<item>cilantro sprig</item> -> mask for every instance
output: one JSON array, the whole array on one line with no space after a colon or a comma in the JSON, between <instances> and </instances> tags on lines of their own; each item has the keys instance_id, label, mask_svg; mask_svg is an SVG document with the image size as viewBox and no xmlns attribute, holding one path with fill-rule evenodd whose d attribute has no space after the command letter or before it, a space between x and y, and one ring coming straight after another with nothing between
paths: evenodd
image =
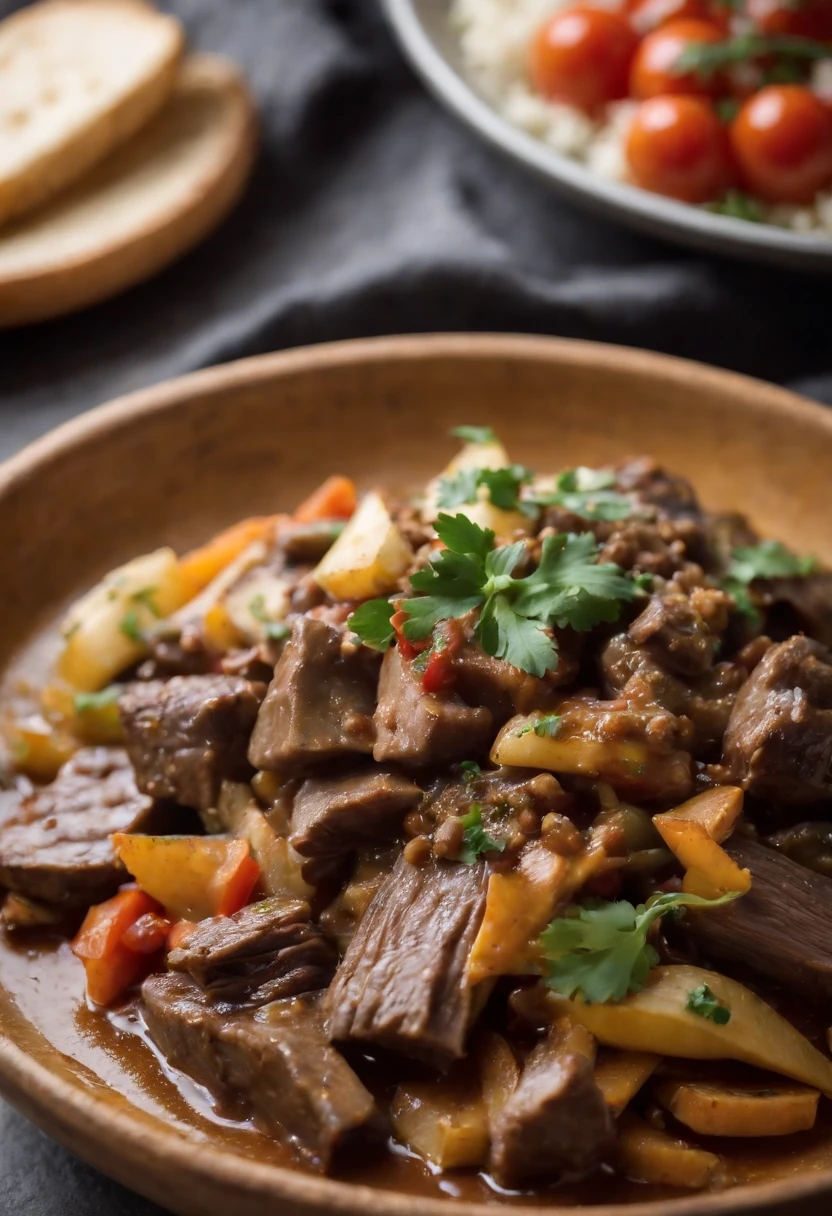
<instances>
[{"instance_id":1,"label":"cilantro sprig","mask_svg":"<svg viewBox=\"0 0 832 1216\"><path fill-rule=\"evenodd\" d=\"M437 505L441 508L451 510L456 507L477 502L480 488L485 488L489 499L494 506L507 511L521 510L525 513L537 514L534 506L520 500L521 487L530 481L533 475L530 470L519 464L496 469L484 468L461 469L457 472L440 478L437 496Z\"/></svg>"},{"instance_id":2,"label":"cilantro sprig","mask_svg":"<svg viewBox=\"0 0 832 1216\"><path fill-rule=\"evenodd\" d=\"M505 842L490 835L483 825L482 813L484 808L479 804L475 803L461 820L464 829L463 840L463 845L458 857L459 862L468 865L474 864L482 854L492 852L503 852L506 846Z\"/></svg>"},{"instance_id":3,"label":"cilantro sprig","mask_svg":"<svg viewBox=\"0 0 832 1216\"><path fill-rule=\"evenodd\" d=\"M707 984L704 983L698 987L688 991L685 1007L688 1011L710 1020L719 1025L726 1025L731 1020L731 1011L729 1007L720 1001Z\"/></svg>"},{"instance_id":4,"label":"cilantro sprig","mask_svg":"<svg viewBox=\"0 0 832 1216\"><path fill-rule=\"evenodd\" d=\"M581 996L586 1002L601 1003L620 1001L629 993L641 990L651 969L659 963L659 956L647 939L649 928L669 912L689 906L713 909L734 900L740 893L732 892L713 900L682 892L655 894L644 904L635 907L628 901L595 901L567 910L567 914L551 922L540 939L546 962L545 985L566 997Z\"/></svg>"},{"instance_id":5,"label":"cilantro sprig","mask_svg":"<svg viewBox=\"0 0 832 1216\"><path fill-rule=\"evenodd\" d=\"M546 738L555 738L558 732L561 720L559 715L551 713L540 716L534 722L528 722L513 733L519 738L533 732L537 737Z\"/></svg>"},{"instance_id":6,"label":"cilantro sprig","mask_svg":"<svg viewBox=\"0 0 832 1216\"><path fill-rule=\"evenodd\" d=\"M706 78L710 77L733 64L742 63L761 58L770 58L792 61L812 62L832 56L832 49L823 42L801 36L785 35L769 35L753 32L749 32L712 43L694 42L687 46L672 64L671 71L675 74L694 72Z\"/></svg>"},{"instance_id":7,"label":"cilantro sprig","mask_svg":"<svg viewBox=\"0 0 832 1216\"><path fill-rule=\"evenodd\" d=\"M758 623L760 615L748 587L757 580L779 578L804 577L812 573L818 565L815 556L799 556L792 553L778 541L769 540L753 546L735 548L725 576L722 581L722 587L734 600L740 613Z\"/></svg>"},{"instance_id":8,"label":"cilantro sprig","mask_svg":"<svg viewBox=\"0 0 832 1216\"><path fill-rule=\"evenodd\" d=\"M348 628L352 629L358 641L373 649L383 652L387 650L395 637L395 632L391 622L395 609L391 602L383 597L365 602L350 615L347 621Z\"/></svg>"},{"instance_id":9,"label":"cilantro sprig","mask_svg":"<svg viewBox=\"0 0 832 1216\"><path fill-rule=\"evenodd\" d=\"M538 506L558 506L580 517L590 520L615 521L627 518L633 513L633 504L629 498L613 490L615 475L610 469L595 469L582 466L562 472L557 476L553 491L535 495L529 500Z\"/></svg>"},{"instance_id":10,"label":"cilantro sprig","mask_svg":"<svg viewBox=\"0 0 832 1216\"><path fill-rule=\"evenodd\" d=\"M640 586L613 563L597 563L599 549L591 534L555 534L544 539L537 569L520 578L515 573L528 561L525 541L495 548L495 535L461 515L440 514L435 526L444 549L410 579L413 590L424 594L404 601L402 608L407 617L401 630L410 641L425 639L441 620L464 616L475 608L481 609L474 633L486 652L538 677L556 666L557 658L556 642L546 630L554 626L584 631L618 618L622 605L639 595Z\"/></svg>"}]
</instances>

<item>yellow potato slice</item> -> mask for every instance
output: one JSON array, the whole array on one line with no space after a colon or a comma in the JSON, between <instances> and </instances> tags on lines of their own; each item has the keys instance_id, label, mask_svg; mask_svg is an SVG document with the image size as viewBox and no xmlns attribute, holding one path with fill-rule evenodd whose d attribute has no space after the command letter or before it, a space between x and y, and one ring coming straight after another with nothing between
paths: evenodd
<instances>
[{"instance_id":1,"label":"yellow potato slice","mask_svg":"<svg viewBox=\"0 0 832 1216\"><path fill-rule=\"evenodd\" d=\"M613 1116L617 1118L654 1072L660 1062L660 1056L647 1052L613 1051L607 1050L597 1060L594 1074L595 1080Z\"/></svg>"},{"instance_id":2,"label":"yellow potato slice","mask_svg":"<svg viewBox=\"0 0 832 1216\"><path fill-rule=\"evenodd\" d=\"M713 1153L692 1147L650 1126L630 1111L624 1111L618 1122L617 1154L619 1166L632 1178L641 1182L692 1189L701 1189L713 1182L721 1167L720 1157Z\"/></svg>"},{"instance_id":3,"label":"yellow potato slice","mask_svg":"<svg viewBox=\"0 0 832 1216\"><path fill-rule=\"evenodd\" d=\"M333 598L347 600L363 600L391 593L414 559L412 547L391 517L379 493L371 492L366 495L339 537L321 560L314 573L315 579Z\"/></svg>"},{"instance_id":4,"label":"yellow potato slice","mask_svg":"<svg viewBox=\"0 0 832 1216\"><path fill-rule=\"evenodd\" d=\"M820 1094L816 1089L779 1082L751 1082L729 1083L668 1079L660 1079L653 1088L654 1097L679 1121L699 1134L732 1137L779 1136L810 1129L814 1126Z\"/></svg>"}]
</instances>

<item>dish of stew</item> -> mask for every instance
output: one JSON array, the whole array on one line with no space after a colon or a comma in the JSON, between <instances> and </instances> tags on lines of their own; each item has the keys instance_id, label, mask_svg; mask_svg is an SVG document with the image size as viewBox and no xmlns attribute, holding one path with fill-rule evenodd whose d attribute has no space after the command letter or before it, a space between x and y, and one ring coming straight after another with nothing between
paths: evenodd
<instances>
[{"instance_id":1,"label":"dish of stew","mask_svg":"<svg viewBox=\"0 0 832 1216\"><path fill-rule=\"evenodd\" d=\"M99 1040L161 1103L194 1107L211 1136L259 1159L423 1194L549 1204L616 1202L710 1190L830 1164L832 934L832 577L811 557L759 536L743 516L709 514L687 482L645 457L548 473L515 464L491 429L461 425L451 463L414 496L382 484L360 496L350 479L334 474L291 513L242 520L184 555L164 547L115 569L68 610L53 671L9 700L1 719L7 759L0 799L3 976L33 975L85 1041Z\"/></svg>"}]
</instances>

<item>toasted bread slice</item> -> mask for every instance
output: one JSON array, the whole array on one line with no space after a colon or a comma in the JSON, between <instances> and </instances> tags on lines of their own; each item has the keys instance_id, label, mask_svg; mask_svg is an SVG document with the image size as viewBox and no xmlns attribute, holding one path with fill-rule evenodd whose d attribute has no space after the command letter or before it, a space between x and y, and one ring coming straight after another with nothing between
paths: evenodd
<instances>
[{"instance_id":1,"label":"toasted bread slice","mask_svg":"<svg viewBox=\"0 0 832 1216\"><path fill-rule=\"evenodd\" d=\"M234 66L221 58L197 54L185 59L169 101L159 115L131 141L50 204L0 230L0 325L5 327L60 315L106 298L146 278L194 245L224 217L239 195L248 176L256 147L256 126L251 99Z\"/></svg>"},{"instance_id":2,"label":"toasted bread slice","mask_svg":"<svg viewBox=\"0 0 832 1216\"><path fill-rule=\"evenodd\" d=\"M143 126L161 108L171 92L184 45L182 29L175 19L162 15L140 0L43 0L0 23L0 222L30 210L75 180Z\"/></svg>"}]
</instances>

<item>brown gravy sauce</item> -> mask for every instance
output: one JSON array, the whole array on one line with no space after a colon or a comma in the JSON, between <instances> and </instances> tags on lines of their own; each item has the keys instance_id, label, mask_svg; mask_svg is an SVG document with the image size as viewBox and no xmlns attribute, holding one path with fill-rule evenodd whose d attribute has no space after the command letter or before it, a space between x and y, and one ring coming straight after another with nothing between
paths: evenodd
<instances>
[{"instance_id":1,"label":"brown gravy sauce","mask_svg":"<svg viewBox=\"0 0 832 1216\"><path fill-rule=\"evenodd\" d=\"M33 940L6 934L0 938L0 982L23 1014L59 1051L80 1064L138 1108L185 1132L196 1144L219 1143L226 1149L261 1162L300 1169L291 1151L261 1132L239 1112L220 1110L208 1092L168 1065L149 1041L135 1001L105 1015L89 1007L83 993L83 970L66 943L51 939ZM577 1184L549 1188L535 1195L506 1192L486 1175L466 1171L434 1172L402 1145L391 1140L387 1151L339 1173L341 1179L433 1198L463 1199L509 1206L515 1203L574 1205L601 1203L627 1203L690 1193L648 1186L604 1174ZM701 1139L685 1131L685 1139L721 1154L730 1175L739 1183L785 1178L832 1167L832 1104L823 1099L818 1124L812 1132L755 1141Z\"/></svg>"}]
</instances>

